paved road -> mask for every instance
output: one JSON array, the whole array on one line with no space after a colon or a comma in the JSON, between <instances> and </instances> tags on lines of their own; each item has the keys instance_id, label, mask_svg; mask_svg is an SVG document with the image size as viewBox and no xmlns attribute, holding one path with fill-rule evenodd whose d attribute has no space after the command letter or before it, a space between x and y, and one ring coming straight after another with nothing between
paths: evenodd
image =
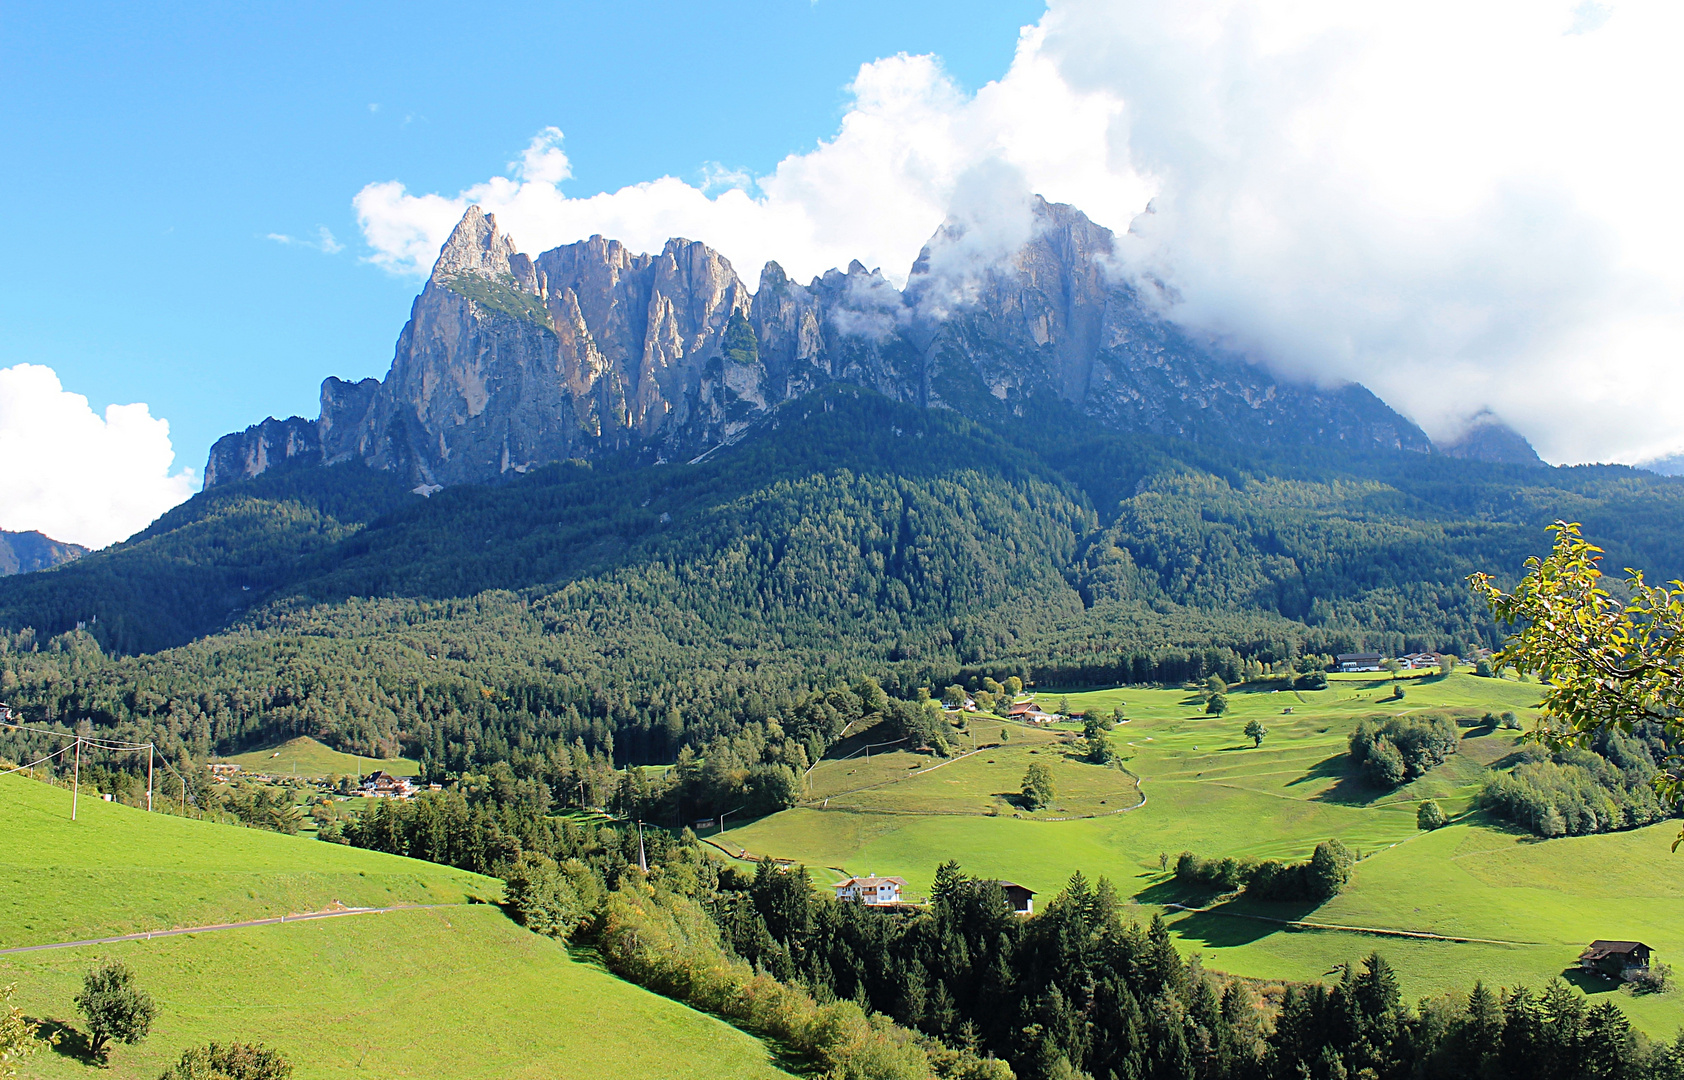
<instances>
[{"instance_id":1,"label":"paved road","mask_svg":"<svg viewBox=\"0 0 1684 1080\"><path fill-rule=\"evenodd\" d=\"M0 955L6 955L45 950L107 944L207 932L290 923L337 917L461 906L457 904L430 904L426 905L400 905L376 908L338 908L321 911L284 915L279 917L160 930L126 935L0 949Z\"/></svg>"}]
</instances>

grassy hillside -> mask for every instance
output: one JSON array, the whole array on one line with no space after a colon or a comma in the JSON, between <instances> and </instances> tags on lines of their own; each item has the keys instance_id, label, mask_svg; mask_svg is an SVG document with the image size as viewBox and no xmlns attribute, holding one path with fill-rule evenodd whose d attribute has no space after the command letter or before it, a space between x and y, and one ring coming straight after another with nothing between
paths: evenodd
<instances>
[{"instance_id":1,"label":"grassy hillside","mask_svg":"<svg viewBox=\"0 0 1684 1080\"><path fill-rule=\"evenodd\" d=\"M15 777L4 777L0 790L0 948L269 916L343 905L444 904L435 908L0 956L0 982L18 984L17 1003L33 1016L78 1024L71 1001L84 971L98 960L117 957L132 967L160 1007L151 1037L137 1047L118 1046L106 1073L65 1052L45 1052L30 1060L24 1077L153 1078L188 1045L237 1037L277 1045L296 1063L299 1080L364 1072L385 1077L770 1077L781 1075L763 1044L720 1022L633 986L512 923L496 906L468 901L497 898L500 882L432 864L280 835L155 815L85 799L76 823L69 822L69 793Z\"/></svg>"},{"instance_id":2,"label":"grassy hillside","mask_svg":"<svg viewBox=\"0 0 1684 1080\"><path fill-rule=\"evenodd\" d=\"M220 759L240 765L244 771L280 776L296 776L306 778L326 777L336 775L365 775L376 770L382 770L396 776L415 776L419 774L419 764L411 759L362 757L334 750L307 736L299 736L279 745L254 750Z\"/></svg>"},{"instance_id":3,"label":"grassy hillside","mask_svg":"<svg viewBox=\"0 0 1684 1080\"><path fill-rule=\"evenodd\" d=\"M1648 942L1664 962L1684 962L1684 929L1676 918L1684 891L1684 857L1667 853L1677 823L1623 833L1540 841L1474 815L1435 834L1418 832L1414 815L1421 798L1434 797L1453 815L1466 811L1487 766L1511 753L1518 732L1468 727L1457 755L1396 792L1373 791L1345 769L1346 739L1359 716L1427 707L1527 714L1536 686L1459 674L1410 680L1404 703L1383 702L1390 679L1336 675L1327 691L1304 693L1236 689L1225 717L1206 717L1197 696L1178 690L1132 688L1068 695L1072 708L1122 704L1131 721L1115 729L1112 741L1148 799L1139 809L1113 812L1139 802L1127 773L1078 761L1074 732L1036 731L994 720L970 722L985 750L933 770L928 755L891 754L822 763L813 770L805 804L723 834L727 846L843 871L901 875L921 895L941 861L957 858L968 872L1011 879L1050 895L1075 871L1111 877L1144 916L1162 910L1185 951L1201 950L1210 968L1266 979L1336 978L1333 967L1379 947L1400 971L1408 998L1473 982L1536 986L1572 966L1580 949L1594 938L1634 938ZM1175 912L1167 903L1205 901L1180 889L1159 861L1188 849L1204 856L1300 859L1331 836L1363 855L1345 892L1322 906L1230 902L1208 912ZM1684 1021L1684 991L1656 997L1617 996L1635 1024L1668 1036ZM1030 814L1012 804L1029 761L1052 762L1059 793L1053 807ZM1409 940L1342 931L1293 929L1269 918L1520 942L1502 945ZM1241 733L1251 717L1263 718L1270 731L1260 749Z\"/></svg>"}]
</instances>

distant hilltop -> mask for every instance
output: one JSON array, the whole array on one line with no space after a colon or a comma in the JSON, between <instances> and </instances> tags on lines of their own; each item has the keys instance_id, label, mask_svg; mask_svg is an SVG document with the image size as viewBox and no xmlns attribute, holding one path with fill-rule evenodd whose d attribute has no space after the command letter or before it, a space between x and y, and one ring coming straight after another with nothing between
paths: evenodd
<instances>
[{"instance_id":1,"label":"distant hilltop","mask_svg":"<svg viewBox=\"0 0 1684 1080\"><path fill-rule=\"evenodd\" d=\"M857 262L801 285L769 262L752 294L724 256L701 242L673 238L658 255L636 254L600 235L529 257L477 207L470 207L447 241L400 337L385 380L324 381L319 418L270 419L215 443L204 471L206 488L284 467L360 460L377 469L397 472L421 493L608 451L634 451L650 461L687 460L737 439L783 402L838 382L870 388L896 401L956 411L979 420L1016 415L1037 404L1063 403L1111 428L1245 446L1301 446L1431 453L1436 449L1422 430L1358 384L1329 389L1287 381L1174 325L1113 270L1114 235L1071 206L1034 200L1031 236L1009 259L985 261L971 257L962 228L947 224L927 243L902 290ZM1505 428L1503 437L1461 440L1449 453L1507 462L1531 453L1524 439Z\"/></svg>"},{"instance_id":2,"label":"distant hilltop","mask_svg":"<svg viewBox=\"0 0 1684 1080\"><path fill-rule=\"evenodd\" d=\"M42 570L76 559L88 553L89 549L80 545L54 540L37 531L15 532L0 530L0 577Z\"/></svg>"}]
</instances>

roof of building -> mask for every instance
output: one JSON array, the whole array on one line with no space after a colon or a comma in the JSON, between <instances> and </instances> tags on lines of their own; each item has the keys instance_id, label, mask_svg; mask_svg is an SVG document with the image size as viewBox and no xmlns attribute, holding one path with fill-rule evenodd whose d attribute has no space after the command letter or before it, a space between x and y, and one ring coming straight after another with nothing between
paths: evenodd
<instances>
[{"instance_id":1,"label":"roof of building","mask_svg":"<svg viewBox=\"0 0 1684 1080\"><path fill-rule=\"evenodd\" d=\"M1001 879L996 882L1002 889L1019 889L1031 895L1035 895L1035 891L1019 884L1008 880Z\"/></svg>"},{"instance_id":2,"label":"roof of building","mask_svg":"<svg viewBox=\"0 0 1684 1080\"><path fill-rule=\"evenodd\" d=\"M1377 661L1383 658L1381 654L1376 652L1360 652L1356 653L1338 654L1335 660L1340 663L1358 661L1374 660Z\"/></svg>"},{"instance_id":3,"label":"roof of building","mask_svg":"<svg viewBox=\"0 0 1684 1080\"><path fill-rule=\"evenodd\" d=\"M1633 954L1639 950L1651 951L1650 947L1640 942L1624 941L1596 940L1582 953L1580 959L1597 960L1612 956L1621 956Z\"/></svg>"},{"instance_id":4,"label":"roof of building","mask_svg":"<svg viewBox=\"0 0 1684 1080\"><path fill-rule=\"evenodd\" d=\"M1036 702L1032 701L1014 702L1009 707L1009 714L1016 714L1028 712L1036 708Z\"/></svg>"},{"instance_id":5,"label":"roof of building","mask_svg":"<svg viewBox=\"0 0 1684 1080\"><path fill-rule=\"evenodd\" d=\"M841 888L850 886L873 887L891 883L902 886L907 884L905 880L897 877L882 877L872 876L851 877L844 881L837 883L836 887Z\"/></svg>"}]
</instances>

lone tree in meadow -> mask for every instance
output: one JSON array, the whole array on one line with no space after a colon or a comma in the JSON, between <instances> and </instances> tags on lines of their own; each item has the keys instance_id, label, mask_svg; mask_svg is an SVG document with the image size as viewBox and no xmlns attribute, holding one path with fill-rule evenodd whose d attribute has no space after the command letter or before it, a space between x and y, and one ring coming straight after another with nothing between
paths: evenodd
<instances>
[{"instance_id":1,"label":"lone tree in meadow","mask_svg":"<svg viewBox=\"0 0 1684 1080\"><path fill-rule=\"evenodd\" d=\"M122 962L110 961L88 971L85 976L83 989L74 999L76 1006L89 1022L89 1049L97 1056L104 1056L113 1040L132 1045L147 1037L156 1009L149 995L135 987L132 973Z\"/></svg>"},{"instance_id":2,"label":"lone tree in meadow","mask_svg":"<svg viewBox=\"0 0 1684 1080\"><path fill-rule=\"evenodd\" d=\"M1090 714L1084 718L1084 736L1086 744L1085 758L1093 764L1107 764L1112 760L1113 754L1108 734L1109 724L1097 714Z\"/></svg>"},{"instance_id":3,"label":"lone tree in meadow","mask_svg":"<svg viewBox=\"0 0 1684 1080\"><path fill-rule=\"evenodd\" d=\"M1673 588L1647 584L1641 571L1628 568L1624 588L1630 599L1617 601L1600 585L1602 550L1582 538L1580 524L1560 521L1549 527L1556 536L1548 558L1527 560L1527 573L1510 592L1503 592L1483 573L1470 576L1470 587L1486 600L1498 621L1516 628L1485 667L1498 672L1511 665L1523 674L1537 674L1547 688L1542 693L1542 709L1553 723L1538 733L1545 745L1556 751L1586 746L1603 731L1629 732L1634 724L1649 721L1662 725L1673 739L1684 738L1684 582ZM1663 802L1675 802L1684 797L1684 769L1662 769L1652 781ZM1684 840L1683 832L1673 845L1674 852Z\"/></svg>"},{"instance_id":4,"label":"lone tree in meadow","mask_svg":"<svg viewBox=\"0 0 1684 1080\"><path fill-rule=\"evenodd\" d=\"M1268 730L1259 719L1252 719L1244 729L1244 736L1254 739L1254 748L1260 747L1267 734Z\"/></svg>"},{"instance_id":5,"label":"lone tree in meadow","mask_svg":"<svg viewBox=\"0 0 1684 1080\"><path fill-rule=\"evenodd\" d=\"M1044 763L1034 762L1028 768L1022 784L1022 798L1028 809L1035 810L1051 804L1055 796L1054 780L1050 768Z\"/></svg>"},{"instance_id":6,"label":"lone tree in meadow","mask_svg":"<svg viewBox=\"0 0 1684 1080\"><path fill-rule=\"evenodd\" d=\"M1425 800L1418 807L1417 819L1418 829L1425 831L1431 831L1443 827L1448 821L1448 817L1438 803L1434 800Z\"/></svg>"},{"instance_id":7,"label":"lone tree in meadow","mask_svg":"<svg viewBox=\"0 0 1684 1080\"><path fill-rule=\"evenodd\" d=\"M1207 699L1205 710L1206 714L1216 716L1224 714L1228 707L1228 700L1225 694L1217 693L1212 695Z\"/></svg>"}]
</instances>

